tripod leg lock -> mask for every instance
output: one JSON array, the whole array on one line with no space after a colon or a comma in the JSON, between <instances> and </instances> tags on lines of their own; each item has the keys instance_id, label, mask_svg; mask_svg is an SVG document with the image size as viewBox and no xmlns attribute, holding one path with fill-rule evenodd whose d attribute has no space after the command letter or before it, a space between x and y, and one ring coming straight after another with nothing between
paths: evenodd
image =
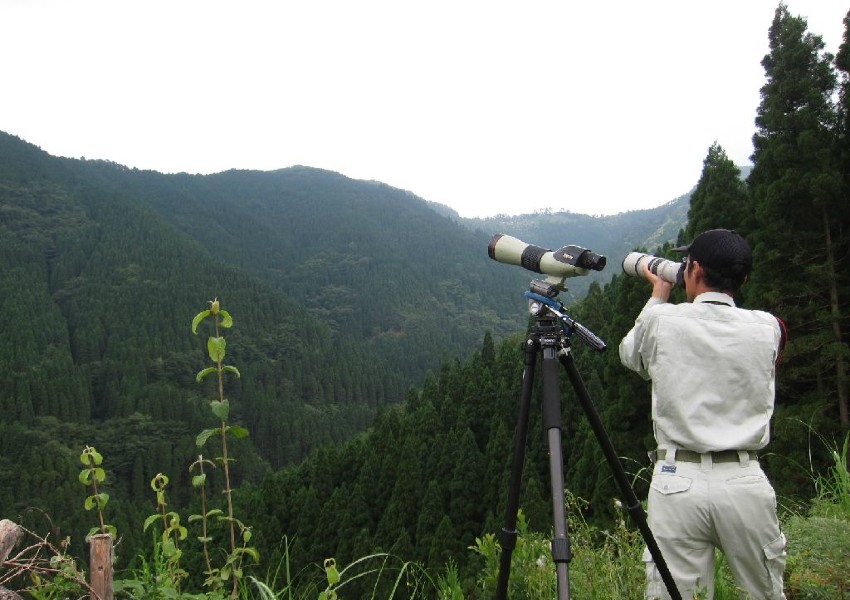
<instances>
[{"instance_id":1,"label":"tripod leg lock","mask_svg":"<svg viewBox=\"0 0 850 600\"><path fill-rule=\"evenodd\" d=\"M508 530L503 528L500 533L499 538L499 542L503 551L513 551L517 544L517 540L519 532L516 530Z\"/></svg>"},{"instance_id":2,"label":"tripod leg lock","mask_svg":"<svg viewBox=\"0 0 850 600\"><path fill-rule=\"evenodd\" d=\"M551 543L552 556L555 563L568 563L572 560L570 540L567 538L554 538Z\"/></svg>"}]
</instances>

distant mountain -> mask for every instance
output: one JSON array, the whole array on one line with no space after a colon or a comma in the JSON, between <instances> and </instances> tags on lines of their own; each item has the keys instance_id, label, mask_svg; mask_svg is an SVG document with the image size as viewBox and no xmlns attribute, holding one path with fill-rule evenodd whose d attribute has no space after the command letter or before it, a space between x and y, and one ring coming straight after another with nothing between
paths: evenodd
<instances>
[{"instance_id":1,"label":"distant mountain","mask_svg":"<svg viewBox=\"0 0 850 600\"><path fill-rule=\"evenodd\" d=\"M591 217L567 213L527 215L508 219L463 220L406 191L314 168L296 167L268 172L236 170L207 176L139 171L112 162L57 158L16 137L0 132L0 339L0 514L13 514L37 504L59 522L82 522L75 467L81 448L93 444L109 461L112 494L121 505L145 512L151 477L162 471L172 478L176 503L188 503L187 465L198 455L193 436L210 425L209 402L216 394L211 382L196 384L194 374L208 365L205 330L193 336L190 319L216 297L235 319L227 333L227 359L242 375L226 383L232 422L246 426L251 438L240 445L238 478L257 479L270 470L300 461L320 447L341 442L367 429L382 408L406 401L410 388L421 386L428 373L477 352L487 332L497 339L525 330L528 314L523 293L536 274L488 259L487 245L496 232L555 249L566 244L582 245L610 257L601 279L616 274L625 251L671 239L684 222L686 197L659 208L609 217ZM592 277L569 283L574 298Z\"/></svg>"},{"instance_id":2,"label":"distant mountain","mask_svg":"<svg viewBox=\"0 0 850 600\"><path fill-rule=\"evenodd\" d=\"M378 182L353 180L337 173L302 166L268 172L235 170L208 176L140 171L109 162L55 158L16 137L0 133L0 247L7 258L1 266L9 315L42 306L42 317L0 325L11 335L36 341L25 345L34 360L63 363L67 377L79 382L67 401L86 405L74 410L48 404L33 406L33 416L79 414L84 419L109 419L133 410L151 411L141 399L151 396L151 385L168 385L177 394L186 374L176 381L146 376L131 384L121 370L128 360L139 372L157 371L160 362L192 369L205 359L185 325L215 295L236 315L239 326L233 330L234 357L255 363L251 368L263 373L244 412L253 422L263 422L268 435L261 439L261 453L277 462L297 459L322 440L341 439L366 425L377 406L404 400L406 390L447 359L469 355L488 330L498 337L523 330L527 314L521 294L536 274L488 259L487 244L494 233L504 233L553 249L572 243L608 256L608 266L602 273L569 281L570 295L578 298L591 280L605 281L618 272L621 258L635 246L651 247L675 238L687 211L687 195L658 208L605 217L559 213L463 220L414 195ZM271 423L304 421L306 430L326 428L324 432L283 432L266 422L269 412L282 405L297 413L272 419ZM18 389L26 374L13 369L14 385L7 379L5 391ZM52 340L43 339L43 328L64 333ZM129 389L119 403L109 398Z\"/></svg>"}]
</instances>

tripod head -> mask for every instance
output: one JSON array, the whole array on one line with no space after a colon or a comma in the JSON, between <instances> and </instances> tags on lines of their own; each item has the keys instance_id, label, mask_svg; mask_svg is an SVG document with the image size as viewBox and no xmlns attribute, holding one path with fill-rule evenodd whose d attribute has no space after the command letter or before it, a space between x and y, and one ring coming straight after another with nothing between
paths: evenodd
<instances>
[{"instance_id":1,"label":"tripod head","mask_svg":"<svg viewBox=\"0 0 850 600\"><path fill-rule=\"evenodd\" d=\"M538 320L538 324L542 319L553 318L561 322L563 335L568 339L574 334L587 345L598 352L604 352L607 348L607 344L587 328L579 323L567 314L563 305L557 298L559 291L558 286L550 283L538 280L533 280L530 285L530 289L523 294L528 299L529 313Z\"/></svg>"}]
</instances>

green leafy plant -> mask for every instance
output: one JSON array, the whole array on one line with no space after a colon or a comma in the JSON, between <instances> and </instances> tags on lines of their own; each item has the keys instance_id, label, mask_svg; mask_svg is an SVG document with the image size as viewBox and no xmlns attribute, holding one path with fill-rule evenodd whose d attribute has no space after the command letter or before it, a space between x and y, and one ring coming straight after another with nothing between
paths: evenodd
<instances>
[{"instance_id":1,"label":"green leafy plant","mask_svg":"<svg viewBox=\"0 0 850 600\"><path fill-rule=\"evenodd\" d=\"M84 466L79 475L79 481L90 488L92 493L85 499L84 506L87 511L96 510L98 515L99 525L89 530L87 538L97 533L106 534L117 536L117 529L112 525L106 524L104 518L104 509L109 501L109 495L99 489L98 484L104 483L106 476L105 470L101 466L103 462L103 457L93 446L86 446L80 456L80 461Z\"/></svg>"},{"instance_id":2,"label":"green leafy plant","mask_svg":"<svg viewBox=\"0 0 850 600\"><path fill-rule=\"evenodd\" d=\"M405 598L429 597L437 587L437 583L433 581L417 562L404 561L393 555L385 553L377 553L359 558L340 570L334 558L329 558L324 561L323 568L328 586L318 594L318 600L338 600L341 596L337 593L347 585L359 584L367 590L371 588L371 593L363 591L360 597L395 599L397 594Z\"/></svg>"},{"instance_id":3,"label":"green leafy plant","mask_svg":"<svg viewBox=\"0 0 850 600\"><path fill-rule=\"evenodd\" d=\"M229 455L228 438L241 439L248 437L248 431L243 427L229 424L230 404L224 393L224 381L226 373L241 377L237 367L223 363L226 356L226 341L222 334L222 329L232 328L233 320L230 314L222 308L217 298L210 302L210 308L197 314L192 321L192 332L197 334L198 326L209 318L212 322L214 334L208 338L207 345L208 354L213 365L200 370L195 377L199 383L213 374L216 378L217 397L210 402L211 413L220 421L218 427L204 430L196 437L196 444L199 449L203 448L211 437L217 436L221 445L221 455L212 462L204 460L202 454L193 465L200 473L193 477L193 485L200 491L202 499L202 514L191 517L202 522L202 534L200 538L207 563L207 585L214 589L222 582L232 581L231 597L235 597L244 574L243 567L244 558L248 556L258 563L260 553L250 545L252 530L234 516L233 501L233 488L230 467L233 460ZM225 521L229 529L230 549L221 568L213 568L207 545L212 541L207 531L210 517ZM206 492L206 476L203 470L205 464L221 465L224 476L224 494L226 501L226 515L217 510L207 511Z\"/></svg>"},{"instance_id":4,"label":"green leafy plant","mask_svg":"<svg viewBox=\"0 0 850 600\"><path fill-rule=\"evenodd\" d=\"M163 528L161 539L155 547L155 556L159 553L164 557L164 565L161 571L163 575L160 582L168 589L173 589L179 593L182 581L188 576L187 572L180 567L180 560L183 554L179 544L186 539L188 532L187 528L181 524L179 513L167 510L166 491L169 481L166 475L159 473L151 481L151 487L156 494L157 512L151 515L145 520L143 529L147 531L154 523L159 522Z\"/></svg>"}]
</instances>

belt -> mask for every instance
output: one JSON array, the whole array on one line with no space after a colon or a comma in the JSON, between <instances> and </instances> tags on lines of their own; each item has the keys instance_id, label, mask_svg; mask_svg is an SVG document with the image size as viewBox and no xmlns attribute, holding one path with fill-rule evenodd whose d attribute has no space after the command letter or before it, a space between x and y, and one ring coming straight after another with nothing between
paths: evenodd
<instances>
[{"instance_id":1,"label":"belt","mask_svg":"<svg viewBox=\"0 0 850 600\"><path fill-rule=\"evenodd\" d=\"M737 450L726 450L704 453L711 456L711 461L714 463L739 462L739 455ZM703 454L689 450L677 449L675 455L676 461L701 463ZM654 451L650 452L650 457L654 462L662 460L666 457L666 449L659 449ZM754 451L746 451L750 460L754 461L758 461L758 454Z\"/></svg>"}]
</instances>

